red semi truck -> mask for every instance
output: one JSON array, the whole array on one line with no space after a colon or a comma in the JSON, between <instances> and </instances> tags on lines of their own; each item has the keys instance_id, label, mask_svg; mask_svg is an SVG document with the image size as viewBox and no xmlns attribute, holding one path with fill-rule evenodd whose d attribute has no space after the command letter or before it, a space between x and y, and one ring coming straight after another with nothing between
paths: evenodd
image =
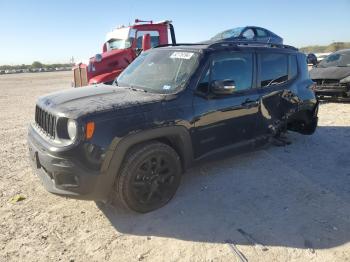
<instances>
[{"instance_id":1,"label":"red semi truck","mask_svg":"<svg viewBox=\"0 0 350 262\"><path fill-rule=\"evenodd\" d=\"M144 21L136 19L134 24L129 26L122 26L115 29L108 33L106 37L106 42L103 44L102 53L90 58L88 64L78 63L73 69L74 74L73 86L77 87L100 83L104 83L111 84L114 80L138 55L142 50L146 50L155 46L169 44L169 31L172 44L176 44L174 28L171 21L165 21L154 23L151 21Z\"/></svg>"}]
</instances>

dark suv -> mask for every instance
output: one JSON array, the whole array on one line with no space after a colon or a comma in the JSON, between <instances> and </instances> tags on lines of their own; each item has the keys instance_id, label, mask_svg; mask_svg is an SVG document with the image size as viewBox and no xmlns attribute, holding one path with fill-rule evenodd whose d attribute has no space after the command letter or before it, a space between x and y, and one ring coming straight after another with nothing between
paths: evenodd
<instances>
[{"instance_id":1,"label":"dark suv","mask_svg":"<svg viewBox=\"0 0 350 262\"><path fill-rule=\"evenodd\" d=\"M102 85L62 91L39 98L36 106L35 121L29 128L28 140L31 162L47 190L55 194L74 198L106 201L112 199L119 201L126 207L137 212L147 212L163 206L173 197L180 183L181 175L197 160L204 159L216 153L232 149L252 148L277 138L288 129L304 134L311 134L316 130L318 105L313 90L313 83L309 77L305 55L292 47L282 45L277 47L256 43L252 44L239 42L218 42L209 44L187 44L159 47L142 53L118 78L112 86Z\"/></svg>"}]
</instances>

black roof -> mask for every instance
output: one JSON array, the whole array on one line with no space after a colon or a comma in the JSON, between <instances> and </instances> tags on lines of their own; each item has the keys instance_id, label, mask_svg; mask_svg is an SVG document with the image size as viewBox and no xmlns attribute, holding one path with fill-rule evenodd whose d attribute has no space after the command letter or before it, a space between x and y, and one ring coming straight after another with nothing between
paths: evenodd
<instances>
[{"instance_id":1,"label":"black roof","mask_svg":"<svg viewBox=\"0 0 350 262\"><path fill-rule=\"evenodd\" d=\"M196 43L182 43L172 44L160 45L154 48L169 47L176 47L182 49L197 49L201 50L206 49L221 49L230 47L235 48L247 47L254 48L276 48L280 49L298 51L298 49L292 46L280 44L274 44L263 42L244 40L240 40L228 41L223 40L223 41L204 42Z\"/></svg>"}]
</instances>

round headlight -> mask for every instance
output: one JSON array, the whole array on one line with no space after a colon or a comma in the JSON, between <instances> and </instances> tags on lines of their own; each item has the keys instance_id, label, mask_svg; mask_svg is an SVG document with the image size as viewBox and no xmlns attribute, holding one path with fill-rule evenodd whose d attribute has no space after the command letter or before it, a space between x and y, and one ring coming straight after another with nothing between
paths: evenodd
<instances>
[{"instance_id":1,"label":"round headlight","mask_svg":"<svg viewBox=\"0 0 350 262\"><path fill-rule=\"evenodd\" d=\"M69 119L67 123L67 131L70 139L73 140L76 138L78 129L77 122L75 120Z\"/></svg>"}]
</instances>

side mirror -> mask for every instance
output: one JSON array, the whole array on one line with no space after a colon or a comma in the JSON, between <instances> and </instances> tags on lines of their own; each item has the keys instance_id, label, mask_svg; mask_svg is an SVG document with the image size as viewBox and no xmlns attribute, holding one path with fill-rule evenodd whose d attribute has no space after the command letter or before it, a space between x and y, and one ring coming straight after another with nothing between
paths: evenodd
<instances>
[{"instance_id":1,"label":"side mirror","mask_svg":"<svg viewBox=\"0 0 350 262\"><path fill-rule=\"evenodd\" d=\"M231 94L236 91L235 81L231 80L219 80L211 82L210 86L211 92L217 95L226 95Z\"/></svg>"},{"instance_id":2,"label":"side mirror","mask_svg":"<svg viewBox=\"0 0 350 262\"><path fill-rule=\"evenodd\" d=\"M144 36L143 34L142 43L142 50L145 51L151 48L151 39L150 34L145 34Z\"/></svg>"},{"instance_id":3,"label":"side mirror","mask_svg":"<svg viewBox=\"0 0 350 262\"><path fill-rule=\"evenodd\" d=\"M105 42L103 45L102 51L103 49L103 53L107 52L107 45Z\"/></svg>"},{"instance_id":4,"label":"side mirror","mask_svg":"<svg viewBox=\"0 0 350 262\"><path fill-rule=\"evenodd\" d=\"M95 62L101 62L102 60L102 55L100 54L96 54L95 57Z\"/></svg>"}]
</instances>

